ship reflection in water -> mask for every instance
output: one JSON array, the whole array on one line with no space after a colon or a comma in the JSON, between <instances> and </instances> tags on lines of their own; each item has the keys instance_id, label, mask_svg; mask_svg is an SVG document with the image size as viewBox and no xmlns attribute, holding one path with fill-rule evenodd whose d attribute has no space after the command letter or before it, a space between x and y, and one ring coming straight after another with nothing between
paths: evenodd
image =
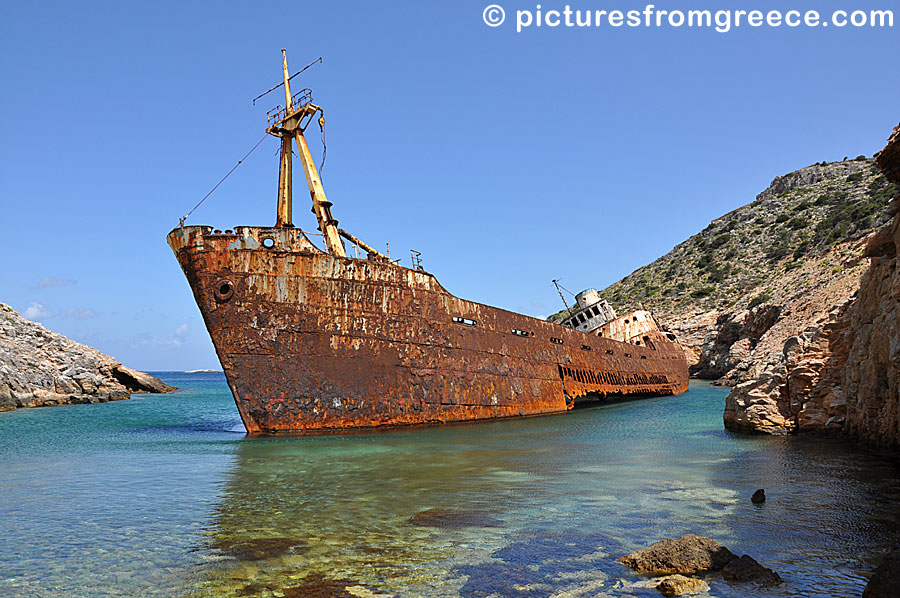
<instances>
[{"instance_id":1,"label":"ship reflection in water","mask_svg":"<svg viewBox=\"0 0 900 598\"><path fill-rule=\"evenodd\" d=\"M555 417L348 436L296 438L248 438L242 441L204 538L194 553L200 562L189 596L547 596L562 593L573 596L658 596L646 581L615 561L619 556L662 538L692 532L713 537L740 554L747 553L781 573L788 583L767 593L775 596L860 595L870 563L863 560L898 539L896 471L845 447L798 439L736 437L720 430L723 389L701 386L691 389L675 414L665 399L620 403ZM711 596L744 596L748 590L711 578ZM749 497L757 487L765 487L770 500L761 508L750 504Z\"/></svg>"}]
</instances>

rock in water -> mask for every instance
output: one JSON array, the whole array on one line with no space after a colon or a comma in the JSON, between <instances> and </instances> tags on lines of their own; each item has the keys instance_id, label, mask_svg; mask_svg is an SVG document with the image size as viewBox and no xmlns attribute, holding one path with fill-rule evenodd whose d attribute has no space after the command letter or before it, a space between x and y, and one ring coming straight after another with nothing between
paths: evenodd
<instances>
[{"instance_id":1,"label":"rock in water","mask_svg":"<svg viewBox=\"0 0 900 598\"><path fill-rule=\"evenodd\" d=\"M764 489L759 489L754 492L751 498L751 502L755 504L760 504L765 502L766 498Z\"/></svg>"},{"instance_id":2,"label":"rock in water","mask_svg":"<svg viewBox=\"0 0 900 598\"><path fill-rule=\"evenodd\" d=\"M704 581L699 579L686 577L681 575L674 575L669 577L663 578L656 588L663 596L678 596L705 591L709 589L709 585Z\"/></svg>"},{"instance_id":3,"label":"rock in water","mask_svg":"<svg viewBox=\"0 0 900 598\"><path fill-rule=\"evenodd\" d=\"M770 586L777 585L783 582L782 578L774 571L763 566L754 559L746 554L741 557L733 560L723 567L722 572L723 578L730 582L754 582L764 586Z\"/></svg>"},{"instance_id":4,"label":"rock in water","mask_svg":"<svg viewBox=\"0 0 900 598\"><path fill-rule=\"evenodd\" d=\"M737 557L714 540L689 534L676 539L670 538L659 541L646 548L622 557L618 560L638 572L654 575L691 574L703 571L718 570Z\"/></svg>"},{"instance_id":5,"label":"rock in water","mask_svg":"<svg viewBox=\"0 0 900 598\"><path fill-rule=\"evenodd\" d=\"M113 376L133 392L162 393L172 392L175 388L148 374L128 368L120 364L113 369Z\"/></svg>"},{"instance_id":6,"label":"rock in water","mask_svg":"<svg viewBox=\"0 0 900 598\"><path fill-rule=\"evenodd\" d=\"M440 508L432 508L419 513L408 520L409 524L421 527L431 527L451 529L469 527L498 527L502 525L502 521L480 512Z\"/></svg>"},{"instance_id":7,"label":"rock in water","mask_svg":"<svg viewBox=\"0 0 900 598\"><path fill-rule=\"evenodd\" d=\"M176 389L151 376L128 368L112 358L90 347L71 340L23 317L7 305L0 303L0 411L25 407L36 407L65 404L92 403L128 399L132 392L169 392Z\"/></svg>"},{"instance_id":8,"label":"rock in water","mask_svg":"<svg viewBox=\"0 0 900 598\"><path fill-rule=\"evenodd\" d=\"M863 593L863 598L893 598L897 596L900 591L900 550L895 550L886 556L883 562L875 571L872 577L868 583Z\"/></svg>"}]
</instances>

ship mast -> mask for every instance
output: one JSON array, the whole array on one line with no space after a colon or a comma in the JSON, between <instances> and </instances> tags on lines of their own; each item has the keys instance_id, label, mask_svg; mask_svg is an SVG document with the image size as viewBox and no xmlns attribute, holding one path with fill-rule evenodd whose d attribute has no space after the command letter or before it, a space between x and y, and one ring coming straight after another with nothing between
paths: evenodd
<instances>
[{"instance_id":1,"label":"ship mast","mask_svg":"<svg viewBox=\"0 0 900 598\"><path fill-rule=\"evenodd\" d=\"M337 221L331 214L331 203L327 199L317 170L303 133L316 114L322 113L319 119L320 125L324 123L323 110L311 102L311 93L304 89L295 96L291 95L285 48L282 49L284 81L286 104L284 110L278 109L269 115L276 122L266 130L269 134L282 138L276 227L287 228L293 227L292 220L292 140L295 141L302 166L305 174L313 205L312 211L316 215L319 230L322 232L328 252L335 256L345 257L345 251Z\"/></svg>"}]
</instances>

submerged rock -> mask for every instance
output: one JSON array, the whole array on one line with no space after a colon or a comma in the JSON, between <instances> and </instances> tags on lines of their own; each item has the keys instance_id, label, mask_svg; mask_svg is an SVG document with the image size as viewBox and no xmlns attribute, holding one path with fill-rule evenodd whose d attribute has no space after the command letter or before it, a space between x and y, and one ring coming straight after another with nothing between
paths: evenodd
<instances>
[{"instance_id":1,"label":"submerged rock","mask_svg":"<svg viewBox=\"0 0 900 598\"><path fill-rule=\"evenodd\" d=\"M766 502L766 497L764 489L757 489L751 497L751 502L755 504L760 504Z\"/></svg>"},{"instance_id":2,"label":"submerged rock","mask_svg":"<svg viewBox=\"0 0 900 598\"><path fill-rule=\"evenodd\" d=\"M271 537L269 538L254 538L231 542L220 541L215 545L223 554L234 557L241 561L253 561L264 560L278 557L290 552L294 553L306 550L307 546L302 540L286 537Z\"/></svg>"},{"instance_id":3,"label":"submerged rock","mask_svg":"<svg viewBox=\"0 0 900 598\"><path fill-rule=\"evenodd\" d=\"M619 559L622 563L640 573L655 575L692 574L703 571L718 570L737 557L727 549L711 539L690 534L677 538L670 538L659 541L647 548L636 551Z\"/></svg>"},{"instance_id":4,"label":"submerged rock","mask_svg":"<svg viewBox=\"0 0 900 598\"><path fill-rule=\"evenodd\" d=\"M440 508L434 508L420 512L408 520L409 524L421 527L451 528L474 527L502 527L502 521L480 512Z\"/></svg>"},{"instance_id":5,"label":"submerged rock","mask_svg":"<svg viewBox=\"0 0 900 598\"><path fill-rule=\"evenodd\" d=\"M868 583L863 593L863 598L894 598L900 591L900 550L895 550L886 556L883 562L875 571Z\"/></svg>"},{"instance_id":6,"label":"submerged rock","mask_svg":"<svg viewBox=\"0 0 900 598\"><path fill-rule=\"evenodd\" d=\"M709 585L703 580L695 578L686 577L682 575L674 575L662 579L656 588L663 596L678 596L706 591L709 589Z\"/></svg>"},{"instance_id":7,"label":"submerged rock","mask_svg":"<svg viewBox=\"0 0 900 598\"><path fill-rule=\"evenodd\" d=\"M348 581L336 579L328 579L320 574L315 574L304 577L299 585L284 588L278 593L286 598L356 598L355 594L348 591L349 588L358 586Z\"/></svg>"},{"instance_id":8,"label":"submerged rock","mask_svg":"<svg viewBox=\"0 0 900 598\"><path fill-rule=\"evenodd\" d=\"M733 560L723 567L722 572L723 577L726 581L733 582L754 582L764 586L770 586L777 585L783 582L782 578L778 574L772 570L763 566L754 559L748 555L744 555Z\"/></svg>"}]
</instances>

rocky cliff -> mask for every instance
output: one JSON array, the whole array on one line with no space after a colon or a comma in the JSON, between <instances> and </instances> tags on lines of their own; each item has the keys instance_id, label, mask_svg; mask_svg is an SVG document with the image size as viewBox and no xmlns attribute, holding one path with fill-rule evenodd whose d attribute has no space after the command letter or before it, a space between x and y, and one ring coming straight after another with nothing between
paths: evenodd
<instances>
[{"instance_id":1,"label":"rocky cliff","mask_svg":"<svg viewBox=\"0 0 900 598\"><path fill-rule=\"evenodd\" d=\"M857 289L868 262L863 255L869 237L889 221L888 202L900 189L886 179L873 160L860 157L853 160L816 164L777 178L751 203L713 221L706 229L675 247L671 252L604 290L601 295L618 308L631 309L643 305L676 334L687 352L693 375L731 385L758 379L763 372L781 362L784 342L809 327L824 326L830 312L848 300Z\"/></svg>"},{"instance_id":2,"label":"rocky cliff","mask_svg":"<svg viewBox=\"0 0 900 598\"><path fill-rule=\"evenodd\" d=\"M823 321L788 339L783 346L780 360L766 366L759 376L735 387L727 399L724 418L726 427L736 430L780 433L798 430L820 430L844 432L871 444L900 450L900 273L897 250L900 245L900 200L898 196L885 212L893 219L877 233L868 237L864 253L869 265L861 277L858 291L829 313ZM885 149L878 155L878 164L888 180L900 184L900 130L898 126Z\"/></svg>"},{"instance_id":3,"label":"rocky cliff","mask_svg":"<svg viewBox=\"0 0 900 598\"><path fill-rule=\"evenodd\" d=\"M859 158L831 163L819 163L777 178L751 203L713 221L706 229L674 248L671 252L604 290L601 295L618 308L648 307L677 336L686 350L693 375L735 387L727 400L724 421L731 430L778 433L806 430L847 432L869 443L900 448L900 277L897 254L900 232L900 192L900 126L876 159Z\"/></svg>"},{"instance_id":4,"label":"rocky cliff","mask_svg":"<svg viewBox=\"0 0 900 598\"><path fill-rule=\"evenodd\" d=\"M7 305L0 303L0 411L24 407L34 407L78 403L92 403L128 399L131 393L146 392L165 393L176 389L151 376L133 370L92 348L69 339L23 317Z\"/></svg>"}]
</instances>

